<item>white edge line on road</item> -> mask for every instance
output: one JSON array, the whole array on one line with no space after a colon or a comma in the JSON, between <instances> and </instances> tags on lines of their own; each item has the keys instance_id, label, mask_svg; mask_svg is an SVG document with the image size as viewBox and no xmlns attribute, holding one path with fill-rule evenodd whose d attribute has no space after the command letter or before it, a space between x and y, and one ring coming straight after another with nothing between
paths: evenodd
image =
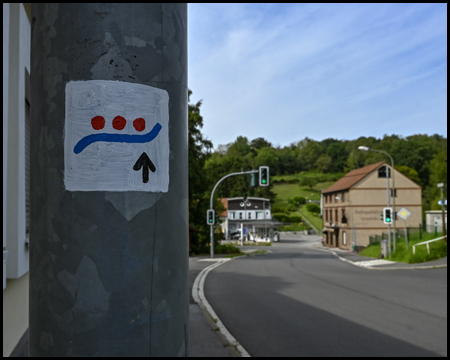
<instances>
[{"instance_id":1,"label":"white edge line on road","mask_svg":"<svg viewBox=\"0 0 450 360\"><path fill-rule=\"evenodd\" d=\"M316 249L322 251L331 253L336 256L340 260L351 264L358 267L363 268L370 270L382 270L380 271L387 270L420 270L443 268L447 268L447 265L424 266L406 267L388 267L378 268L374 266L367 266L359 265L358 262L354 262L341 257L335 252L331 250L328 250L320 248L313 248L311 249Z\"/></svg>"},{"instance_id":2,"label":"white edge line on road","mask_svg":"<svg viewBox=\"0 0 450 360\"><path fill-rule=\"evenodd\" d=\"M197 303L202 303L206 310L212 318L217 319L216 324L220 331L231 345L236 348L242 357L252 357L239 343L231 334L221 321L213 309L208 302L205 296L204 291L204 284L206 277L210 271L228 261L235 259L234 257L230 259L217 259L218 262L209 266L202 270L196 278L194 282L192 291L192 295L194 299Z\"/></svg>"}]
</instances>

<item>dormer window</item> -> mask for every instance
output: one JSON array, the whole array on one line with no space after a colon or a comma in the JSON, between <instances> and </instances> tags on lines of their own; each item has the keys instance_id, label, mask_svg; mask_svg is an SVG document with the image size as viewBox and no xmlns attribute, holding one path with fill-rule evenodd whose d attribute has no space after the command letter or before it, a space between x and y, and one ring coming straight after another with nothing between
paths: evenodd
<instances>
[{"instance_id":1,"label":"dormer window","mask_svg":"<svg viewBox=\"0 0 450 360\"><path fill-rule=\"evenodd\" d=\"M387 171L387 166L384 166L378 169L378 177L381 178L386 178L387 176L386 177ZM391 176L391 171L389 171L389 179Z\"/></svg>"}]
</instances>

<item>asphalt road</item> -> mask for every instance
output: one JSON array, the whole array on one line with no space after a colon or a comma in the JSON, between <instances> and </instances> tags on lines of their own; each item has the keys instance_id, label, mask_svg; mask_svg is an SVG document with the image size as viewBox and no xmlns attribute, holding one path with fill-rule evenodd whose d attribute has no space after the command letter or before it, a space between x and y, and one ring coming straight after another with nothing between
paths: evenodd
<instances>
[{"instance_id":1,"label":"asphalt road","mask_svg":"<svg viewBox=\"0 0 450 360\"><path fill-rule=\"evenodd\" d=\"M340 261L330 253L308 247L318 241L318 237L303 236L289 239L285 236L282 241L262 249L271 250L272 254L235 259L211 271L205 281L205 293L209 302L230 332L252 356L447 356L447 269L419 270L396 270L376 271L362 268Z\"/></svg>"}]
</instances>

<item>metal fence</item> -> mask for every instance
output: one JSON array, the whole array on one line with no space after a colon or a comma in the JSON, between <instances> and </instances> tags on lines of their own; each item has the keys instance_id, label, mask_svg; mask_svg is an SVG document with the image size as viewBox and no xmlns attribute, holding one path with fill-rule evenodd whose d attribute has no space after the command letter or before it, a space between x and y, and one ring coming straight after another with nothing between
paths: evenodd
<instances>
[{"instance_id":1,"label":"metal fence","mask_svg":"<svg viewBox=\"0 0 450 360\"><path fill-rule=\"evenodd\" d=\"M396 238L398 239L401 237L405 237L405 233L409 235L414 234L420 233L420 239L422 239L422 233L424 232L422 224L419 224L419 228L407 228L405 232L405 229L396 229ZM387 233L382 233L381 235L377 235L369 236L369 244L381 243L381 240L388 240L389 236L390 235L386 232ZM392 230L391 235L391 239L395 238L394 237L394 233Z\"/></svg>"}]
</instances>

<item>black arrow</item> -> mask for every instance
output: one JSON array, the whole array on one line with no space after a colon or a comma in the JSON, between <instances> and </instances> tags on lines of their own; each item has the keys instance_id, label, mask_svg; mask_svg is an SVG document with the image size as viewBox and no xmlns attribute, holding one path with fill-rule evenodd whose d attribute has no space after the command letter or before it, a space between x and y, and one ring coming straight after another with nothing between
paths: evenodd
<instances>
[{"instance_id":1,"label":"black arrow","mask_svg":"<svg viewBox=\"0 0 450 360\"><path fill-rule=\"evenodd\" d=\"M133 167L134 171L138 171L143 167L142 177L144 183L147 183L149 179L149 174L148 170L149 168L152 172L156 172L156 167L145 152L143 152Z\"/></svg>"}]
</instances>

